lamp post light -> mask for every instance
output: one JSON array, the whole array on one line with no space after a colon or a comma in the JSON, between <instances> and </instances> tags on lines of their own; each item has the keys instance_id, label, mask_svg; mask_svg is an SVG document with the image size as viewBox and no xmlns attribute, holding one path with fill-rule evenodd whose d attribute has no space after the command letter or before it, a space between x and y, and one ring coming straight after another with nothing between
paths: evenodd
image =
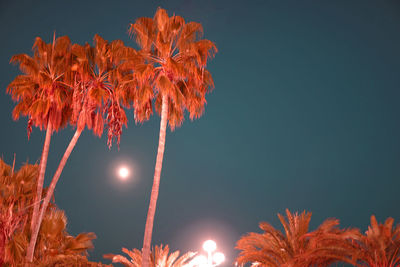
<instances>
[{"instance_id":1,"label":"lamp post light","mask_svg":"<svg viewBox=\"0 0 400 267\"><path fill-rule=\"evenodd\" d=\"M212 267L217 266L224 262L225 258L224 254L221 252L217 252L213 253L216 249L217 248L216 243L212 240L208 240L203 243L203 248L207 253L207 257L203 255L199 255L194 258L191 263L190 266L197 267Z\"/></svg>"}]
</instances>

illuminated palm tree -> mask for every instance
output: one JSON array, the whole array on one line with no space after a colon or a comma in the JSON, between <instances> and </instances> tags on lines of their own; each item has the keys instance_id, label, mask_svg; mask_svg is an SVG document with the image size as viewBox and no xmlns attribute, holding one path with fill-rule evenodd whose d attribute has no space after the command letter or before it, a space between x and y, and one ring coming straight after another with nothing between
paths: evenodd
<instances>
[{"instance_id":1,"label":"illuminated palm tree","mask_svg":"<svg viewBox=\"0 0 400 267\"><path fill-rule=\"evenodd\" d=\"M7 87L7 92L11 94L14 101L18 102L13 111L13 119L18 120L21 115L29 117L27 129L29 138L33 126L46 130L46 136L41 157L37 187L34 203L33 219L31 221L31 231L39 227L37 217L38 219L39 209L42 194L45 171L52 132L66 125L69 120L71 112L69 104L71 96L71 89L62 81L65 79L67 67L71 63L70 39L66 36L55 39L55 34L52 44L47 44L38 36L33 45L34 54L33 58L26 54L20 54L12 57L11 62L19 64L20 70L25 74L17 76ZM32 246L29 253L33 253L33 248Z\"/></svg>"},{"instance_id":2,"label":"illuminated palm tree","mask_svg":"<svg viewBox=\"0 0 400 267\"><path fill-rule=\"evenodd\" d=\"M381 267L392 267L399 266L400 262L400 224L393 228L394 218L387 218L384 224L379 224L373 214L371 217L371 223L366 232L365 235L359 235L359 237L354 244L356 248L355 256L358 260L358 266Z\"/></svg>"},{"instance_id":3,"label":"illuminated palm tree","mask_svg":"<svg viewBox=\"0 0 400 267\"><path fill-rule=\"evenodd\" d=\"M161 118L158 149L153 183L146 223L143 247L143 267L149 267L149 260L152 232L158 194L163 157L165 146L165 141L167 121L172 131L184 121L184 111L187 110L191 119L197 118L202 115L206 101L205 96L214 86L211 75L206 68L208 58L213 56L217 50L215 44L205 39L200 40L203 30L201 24L193 22L186 23L182 17L173 15L169 17L165 9L159 8L153 18L140 18L130 26L129 32L134 35L141 49L141 53L152 66L145 69L152 73L150 86L141 86L143 98L138 106L149 105L151 99L155 97L155 108Z\"/></svg>"},{"instance_id":4,"label":"illuminated palm tree","mask_svg":"<svg viewBox=\"0 0 400 267\"><path fill-rule=\"evenodd\" d=\"M117 139L118 146L122 130L122 126L127 124L125 112L122 107L117 95L114 74L122 61L123 56L127 49L121 40L115 40L110 43L98 35L95 35L94 40L95 46L93 47L87 44L83 46L77 45L73 45L73 53L77 62L72 66L75 73L73 102L72 106L73 112L72 121L77 124L78 130L86 126L94 131L96 135L101 136L104 124L106 124L108 129L108 146L111 147L113 138Z\"/></svg>"},{"instance_id":5,"label":"illuminated palm tree","mask_svg":"<svg viewBox=\"0 0 400 267\"><path fill-rule=\"evenodd\" d=\"M28 213L28 207L32 206L35 195L36 184L38 177L39 169L37 165L32 165L26 164L19 171L14 171L14 166L12 167L6 164L0 158L0 266L5 263L13 264L18 260L24 259L25 255L25 250L27 246L27 239L24 230L29 228L28 220L31 218L32 212Z\"/></svg>"},{"instance_id":6,"label":"illuminated palm tree","mask_svg":"<svg viewBox=\"0 0 400 267\"><path fill-rule=\"evenodd\" d=\"M354 263L354 259L352 259L353 248L350 241L357 236L358 230L353 229L345 230L341 230L337 228L338 220L334 219L329 219L325 221L314 231L309 233L308 228L311 217L311 213L292 214L286 209L287 221L280 213L278 216L285 230L284 234L267 223L260 223L260 227L265 233L249 233L241 238L237 243L236 249L242 250L237 259L237 263L242 265L249 263L255 266L265 267L268 266L306 267L313 266L328 266L334 262L343 261L350 263Z\"/></svg>"},{"instance_id":7,"label":"illuminated palm tree","mask_svg":"<svg viewBox=\"0 0 400 267\"><path fill-rule=\"evenodd\" d=\"M179 258L179 250L169 254L169 246L167 244L164 248L163 245L159 246L156 245L154 249L153 253L151 253L150 266L153 267L178 267L189 266L190 261L191 261L196 253L190 252L186 253ZM104 255L104 258L111 259L113 263L120 263L127 267L142 267L142 252L137 249L129 250L123 247L122 251L128 255L131 259L129 260L125 257L121 255L108 254Z\"/></svg>"},{"instance_id":8,"label":"illuminated palm tree","mask_svg":"<svg viewBox=\"0 0 400 267\"><path fill-rule=\"evenodd\" d=\"M39 221L38 227L34 228L30 244L34 248L40 225L49 203L53 195L57 183L68 159L82 132L86 126L100 137L103 131L105 122L108 126L108 142L110 147L113 137L116 136L118 144L122 130L122 125L126 124L126 118L125 113L116 100L114 94L112 87L108 80L108 73L114 67L113 54L118 52L119 49L123 49L123 44L119 41L115 41L109 45L106 40L95 34L94 41L94 48L87 44L84 47L76 44L72 45L73 64L70 68L72 73L69 76L68 82L73 88L71 124L76 125L76 130L64 154L54 175L41 207L38 219ZM31 262L33 253L28 256ZM102 118L106 115L106 120Z\"/></svg>"},{"instance_id":9,"label":"illuminated palm tree","mask_svg":"<svg viewBox=\"0 0 400 267\"><path fill-rule=\"evenodd\" d=\"M25 164L19 171L14 171L14 167L9 166L0 159L0 233L2 237L0 245L0 265L4 264L7 266L30 266L30 264L25 263L25 256L28 245L28 238L30 230L30 221L32 217L34 198L39 169L37 165ZM67 221L64 212L60 210L53 204L46 212L43 222L40 229L34 260L32 266L58 266L46 263L57 261L72 261L86 263L87 250L93 247L92 240L97 237L92 233L82 233L75 237L69 235L66 231L66 225ZM61 266L79 266L77 265L69 264Z\"/></svg>"}]
</instances>

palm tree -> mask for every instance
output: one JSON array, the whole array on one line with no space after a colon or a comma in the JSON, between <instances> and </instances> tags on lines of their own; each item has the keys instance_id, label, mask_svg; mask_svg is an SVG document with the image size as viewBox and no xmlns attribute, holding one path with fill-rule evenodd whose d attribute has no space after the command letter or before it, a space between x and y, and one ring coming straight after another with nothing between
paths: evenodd
<instances>
[{"instance_id":1,"label":"palm tree","mask_svg":"<svg viewBox=\"0 0 400 267\"><path fill-rule=\"evenodd\" d=\"M30 221L32 218L34 198L39 169L38 165L25 164L20 170L14 172L14 167L12 168L6 164L0 159L0 234L4 237L1 241L0 246L0 263L10 266L29 266L25 261L25 255L28 245L28 238L30 230ZM38 241L33 266L58 266L45 263L63 259L68 260L74 259L78 262L87 262L86 256L87 250L93 247L92 240L97 237L92 233L82 233L75 237L69 235L66 231L66 225L67 221L64 212L60 210L53 204L46 212L43 222L40 229ZM79 266L77 265L62 265L65 266Z\"/></svg>"},{"instance_id":2,"label":"palm tree","mask_svg":"<svg viewBox=\"0 0 400 267\"><path fill-rule=\"evenodd\" d=\"M28 220L31 218L31 214L27 212L27 208L32 205L35 194L35 190L38 177L38 166L26 164L18 171L14 172L14 165L12 168L1 159L0 160L0 267L4 263L13 263L15 259L24 259L25 251L20 248L26 248L26 235L22 229L29 228Z\"/></svg>"},{"instance_id":3,"label":"palm tree","mask_svg":"<svg viewBox=\"0 0 400 267\"><path fill-rule=\"evenodd\" d=\"M129 32L136 36L136 40L141 49L141 53L152 66L147 68L151 73L152 78L150 86L142 86L141 90L146 97L134 108L141 108L144 102L148 105L150 98L155 98L155 109L161 117L158 148L154 177L146 223L143 247L143 267L149 267L149 259L153 224L159 190L160 178L164 151L167 121L172 131L184 121L184 111L187 110L191 119L200 117L203 113L206 102L205 96L214 86L211 74L206 70L207 59L213 56L217 50L215 44L205 39L199 40L203 31L201 24L193 22L186 23L182 17L173 15L169 17L165 9L158 8L153 18L140 18L130 26Z\"/></svg>"},{"instance_id":4,"label":"palm tree","mask_svg":"<svg viewBox=\"0 0 400 267\"><path fill-rule=\"evenodd\" d=\"M393 228L394 218L387 218L384 224L379 224L373 214L371 217L371 223L364 236L360 234L355 243L356 251L355 256L358 260L357 266L382 267L390 267L399 266L400 262L400 224Z\"/></svg>"},{"instance_id":5,"label":"palm tree","mask_svg":"<svg viewBox=\"0 0 400 267\"><path fill-rule=\"evenodd\" d=\"M196 253L190 252L186 253L179 258L179 250L169 254L169 246L167 244L164 248L163 245L158 246L156 245L154 249L153 253L151 253L151 258L150 267L180 267L189 266L190 262L193 258ZM111 259L113 263L120 263L127 267L142 267L142 252L137 249L129 250L123 247L122 251L130 256L131 260L129 260L125 257L121 255L108 254L104 255L104 258Z\"/></svg>"},{"instance_id":6,"label":"palm tree","mask_svg":"<svg viewBox=\"0 0 400 267\"><path fill-rule=\"evenodd\" d=\"M34 207L33 218L31 222L31 232L37 226L37 220L42 193L44 177L52 132L66 125L69 119L71 113L69 104L71 95L70 89L63 81L67 67L71 60L69 48L70 48L70 39L66 36L60 37L56 39L54 35L52 44L47 44L38 36L33 44L34 56L32 57L26 54L22 54L16 55L11 58L11 62L19 64L19 67L23 74L16 77L7 87L7 92L12 95L12 99L18 103L13 110L13 116L14 120L18 120L21 115L29 117L27 126L28 140L32 129L32 125L46 130L46 137L43 147L39 170L39 176L34 203Z\"/></svg>"},{"instance_id":7,"label":"palm tree","mask_svg":"<svg viewBox=\"0 0 400 267\"><path fill-rule=\"evenodd\" d=\"M117 54L118 50L123 48L123 44L119 41L114 41L111 45L105 40L98 35L94 36L94 48L87 44L84 47L76 44L72 45L73 63L70 67L72 72L67 81L73 88L71 124L76 125L76 130L64 154L54 175L41 207L38 219L39 223L33 232L30 245L34 248L40 225L49 203L53 195L57 183L68 159L82 132L86 126L93 131L95 135L101 136L103 131L105 121L102 116L107 115L107 122L109 130L108 141L110 147L114 136L117 136L118 145L123 126L127 122L124 110L120 107L119 103L115 100L113 89L108 80L108 72L112 70L115 62L111 61L113 54ZM31 261L33 257L33 250L28 259Z\"/></svg>"},{"instance_id":8,"label":"palm tree","mask_svg":"<svg viewBox=\"0 0 400 267\"><path fill-rule=\"evenodd\" d=\"M308 230L311 217L311 213L304 212L300 214L295 213L293 214L286 210L287 220L281 215L277 214L284 228L284 234L266 222L260 223L260 227L265 233L249 233L241 238L237 243L236 249L242 250L237 259L237 263L243 265L247 263L252 263L252 266L295 266L299 267L318 266L328 266L334 262L343 261L350 263L354 263L352 256L351 238L357 237L358 230L353 229L345 230L341 230L337 228L338 220L334 219L329 219L325 221L314 231L309 233Z\"/></svg>"}]
</instances>

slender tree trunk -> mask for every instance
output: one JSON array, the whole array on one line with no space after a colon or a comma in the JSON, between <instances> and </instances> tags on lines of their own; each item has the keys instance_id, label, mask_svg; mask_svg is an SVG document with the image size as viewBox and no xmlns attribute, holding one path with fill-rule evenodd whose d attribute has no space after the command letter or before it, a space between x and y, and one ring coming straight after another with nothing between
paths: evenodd
<instances>
[{"instance_id":1,"label":"slender tree trunk","mask_svg":"<svg viewBox=\"0 0 400 267\"><path fill-rule=\"evenodd\" d=\"M153 183L150 200L145 229L142 256L142 267L150 267L150 251L152 235L153 226L156 208L159 191L160 178L162 166L164 152L165 146L166 130L168 114L168 98L165 94L162 99L162 107L160 128L158 150L157 154L155 170Z\"/></svg>"},{"instance_id":2,"label":"slender tree trunk","mask_svg":"<svg viewBox=\"0 0 400 267\"><path fill-rule=\"evenodd\" d=\"M38 215L36 227L33 230L29 246L30 248L32 245L32 249L28 255L27 253L27 258L28 262L32 262L36 243L41 223L43 219L44 215L55 189L57 183L59 179L65 165L67 161L81 134L82 130L77 129L66 150L64 154L54 175L50 185L48 189L42 205L41 206L39 215Z\"/></svg>"},{"instance_id":3,"label":"slender tree trunk","mask_svg":"<svg viewBox=\"0 0 400 267\"><path fill-rule=\"evenodd\" d=\"M46 132L45 141L43 147L41 159L39 167L39 174L37 182L37 189L35 197L34 196L33 211L31 221L31 240L32 240L32 234L36 226L39 212L40 204L42 195L44 180L45 172L47 164L48 153L49 151L50 143L52 132L52 125L49 119ZM32 254L33 256L34 245L31 245L32 241L30 243L27 249L27 258L28 260L28 255Z\"/></svg>"},{"instance_id":4,"label":"slender tree trunk","mask_svg":"<svg viewBox=\"0 0 400 267\"><path fill-rule=\"evenodd\" d=\"M43 147L40 164L39 169L39 175L37 185L37 191L34 199L33 212L31 223L31 232L32 232L35 226L36 219L38 215L39 212L40 202L42 195L43 186L46 167L47 165L47 161L50 144L52 132L52 125L49 119L48 122L46 133L45 140Z\"/></svg>"}]
</instances>

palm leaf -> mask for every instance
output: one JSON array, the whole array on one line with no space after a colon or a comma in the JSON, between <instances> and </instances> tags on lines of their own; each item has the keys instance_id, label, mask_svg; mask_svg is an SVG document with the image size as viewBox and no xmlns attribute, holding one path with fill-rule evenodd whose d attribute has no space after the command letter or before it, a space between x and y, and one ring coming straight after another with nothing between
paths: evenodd
<instances>
[{"instance_id":1,"label":"palm leaf","mask_svg":"<svg viewBox=\"0 0 400 267\"><path fill-rule=\"evenodd\" d=\"M150 51L155 35L155 26L152 18L147 18L143 17L138 19L137 19L135 23L130 25L129 32L130 34L135 35L136 39L136 41L140 47L141 48L146 51Z\"/></svg>"},{"instance_id":2,"label":"palm leaf","mask_svg":"<svg viewBox=\"0 0 400 267\"><path fill-rule=\"evenodd\" d=\"M37 64L34 59L26 54L18 54L11 57L10 63L17 64L19 64L19 67L22 72L27 75L37 76L39 71L39 68Z\"/></svg>"},{"instance_id":3,"label":"palm leaf","mask_svg":"<svg viewBox=\"0 0 400 267\"><path fill-rule=\"evenodd\" d=\"M151 256L151 267L183 267L188 265L195 255L197 253L190 252L186 253L179 258L179 250L169 254L169 247L167 244L164 248L163 245L158 246L156 245L153 249ZM136 249L130 250L124 248L121 250L130 257L130 261L125 257L121 255L111 254L107 254L102 257L107 259L111 259L113 263L120 263L128 267L141 267L142 261L142 254L140 250Z\"/></svg>"}]
</instances>

